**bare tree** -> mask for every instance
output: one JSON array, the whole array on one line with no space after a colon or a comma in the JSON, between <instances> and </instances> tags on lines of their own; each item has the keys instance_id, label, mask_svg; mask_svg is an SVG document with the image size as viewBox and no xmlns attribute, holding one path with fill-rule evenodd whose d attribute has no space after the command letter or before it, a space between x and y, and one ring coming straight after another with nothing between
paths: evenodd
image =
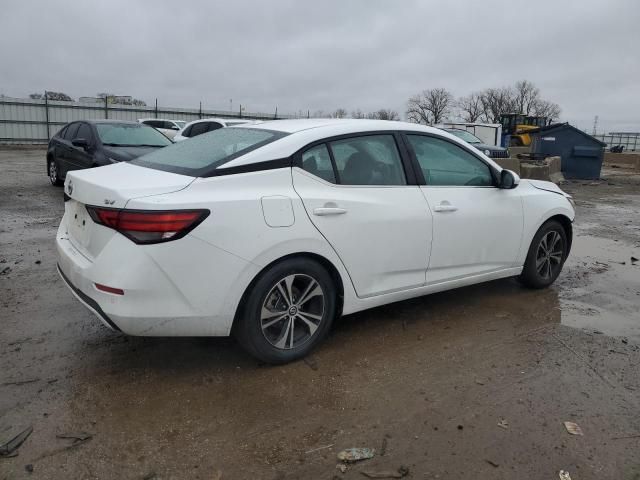
<instances>
[{"instance_id":1,"label":"bare tree","mask_svg":"<svg viewBox=\"0 0 640 480\"><path fill-rule=\"evenodd\" d=\"M48 100L65 101L73 101L73 98L68 95L64 93L60 92L47 91L46 96ZM29 95L29 99L44 99L46 95L37 92Z\"/></svg>"},{"instance_id":2,"label":"bare tree","mask_svg":"<svg viewBox=\"0 0 640 480\"><path fill-rule=\"evenodd\" d=\"M331 117L334 118L343 118L347 117L347 111L343 108L338 108L333 112L331 113Z\"/></svg>"},{"instance_id":3,"label":"bare tree","mask_svg":"<svg viewBox=\"0 0 640 480\"><path fill-rule=\"evenodd\" d=\"M551 121L557 120L561 113L561 109L559 105L553 102L548 101L544 100L539 100L532 106L532 113L537 116L542 116L546 117Z\"/></svg>"},{"instance_id":4,"label":"bare tree","mask_svg":"<svg viewBox=\"0 0 640 480\"><path fill-rule=\"evenodd\" d=\"M514 105L516 113L527 115L531 114L536 104L540 99L540 90L531 82L526 80L522 80L515 83L514 94Z\"/></svg>"},{"instance_id":5,"label":"bare tree","mask_svg":"<svg viewBox=\"0 0 640 480\"><path fill-rule=\"evenodd\" d=\"M474 92L467 96L459 98L455 105L460 109L462 118L466 122L476 122L482 116L483 112L482 96L481 93Z\"/></svg>"},{"instance_id":6,"label":"bare tree","mask_svg":"<svg viewBox=\"0 0 640 480\"><path fill-rule=\"evenodd\" d=\"M399 115L396 111L389 109L379 109L378 111L374 112L376 120L377 119L382 120L386 120L395 121L399 120Z\"/></svg>"},{"instance_id":7,"label":"bare tree","mask_svg":"<svg viewBox=\"0 0 640 480\"><path fill-rule=\"evenodd\" d=\"M482 120L489 123L499 123L501 115L507 113L512 113L515 107L514 94L513 90L508 87L504 87L500 88L488 88L481 92L482 114Z\"/></svg>"},{"instance_id":8,"label":"bare tree","mask_svg":"<svg viewBox=\"0 0 640 480\"><path fill-rule=\"evenodd\" d=\"M365 113L363 112L359 109L352 111L351 116L352 118L357 119L361 119L365 118Z\"/></svg>"},{"instance_id":9,"label":"bare tree","mask_svg":"<svg viewBox=\"0 0 640 480\"><path fill-rule=\"evenodd\" d=\"M407 108L407 116L409 121L417 123L430 124L436 124L441 122L449 114L454 102L453 97L450 92L443 88L435 88L433 89L425 90L421 93L413 96L409 98Z\"/></svg>"},{"instance_id":10,"label":"bare tree","mask_svg":"<svg viewBox=\"0 0 640 480\"><path fill-rule=\"evenodd\" d=\"M47 90L46 95L49 100L66 101L73 101L72 97L62 92L54 92L48 91Z\"/></svg>"}]
</instances>

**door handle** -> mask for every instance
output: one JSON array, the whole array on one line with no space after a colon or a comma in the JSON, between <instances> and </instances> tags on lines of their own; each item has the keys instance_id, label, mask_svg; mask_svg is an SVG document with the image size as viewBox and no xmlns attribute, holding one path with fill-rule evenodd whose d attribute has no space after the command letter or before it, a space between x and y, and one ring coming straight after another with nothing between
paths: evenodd
<instances>
[{"instance_id":1,"label":"door handle","mask_svg":"<svg viewBox=\"0 0 640 480\"><path fill-rule=\"evenodd\" d=\"M338 215L344 214L348 211L347 210L342 208L336 207L321 207L313 210L313 214L317 216L321 216Z\"/></svg>"},{"instance_id":2,"label":"door handle","mask_svg":"<svg viewBox=\"0 0 640 480\"><path fill-rule=\"evenodd\" d=\"M440 204L436 206L432 209L436 212L453 212L458 210L457 206L451 205L448 201L444 201Z\"/></svg>"}]
</instances>

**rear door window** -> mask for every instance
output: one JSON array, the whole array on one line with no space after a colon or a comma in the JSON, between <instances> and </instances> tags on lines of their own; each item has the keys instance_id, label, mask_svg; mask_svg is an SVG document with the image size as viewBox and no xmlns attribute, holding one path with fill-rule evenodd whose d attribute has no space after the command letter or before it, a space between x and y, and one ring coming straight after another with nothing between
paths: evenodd
<instances>
[{"instance_id":1,"label":"rear door window","mask_svg":"<svg viewBox=\"0 0 640 480\"><path fill-rule=\"evenodd\" d=\"M339 183L347 185L406 185L407 183L400 155L393 136L388 134L370 135L356 137L335 141L330 143L338 174Z\"/></svg>"}]
</instances>

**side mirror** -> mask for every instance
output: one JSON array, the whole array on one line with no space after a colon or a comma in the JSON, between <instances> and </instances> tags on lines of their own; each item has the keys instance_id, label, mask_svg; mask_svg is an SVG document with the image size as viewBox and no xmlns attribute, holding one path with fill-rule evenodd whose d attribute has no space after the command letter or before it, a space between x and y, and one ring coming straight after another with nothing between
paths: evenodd
<instances>
[{"instance_id":1,"label":"side mirror","mask_svg":"<svg viewBox=\"0 0 640 480\"><path fill-rule=\"evenodd\" d=\"M173 124L170 128L171 130L175 130L177 131L181 129L178 126L174 125Z\"/></svg>"},{"instance_id":2,"label":"side mirror","mask_svg":"<svg viewBox=\"0 0 640 480\"><path fill-rule=\"evenodd\" d=\"M72 140L72 145L78 147L84 148L85 150L89 147L89 143L87 139L83 138L76 138Z\"/></svg>"},{"instance_id":3,"label":"side mirror","mask_svg":"<svg viewBox=\"0 0 640 480\"><path fill-rule=\"evenodd\" d=\"M505 189L511 189L515 188L519 185L520 181L520 177L514 172L510 170L504 169L501 172L500 188Z\"/></svg>"}]
</instances>

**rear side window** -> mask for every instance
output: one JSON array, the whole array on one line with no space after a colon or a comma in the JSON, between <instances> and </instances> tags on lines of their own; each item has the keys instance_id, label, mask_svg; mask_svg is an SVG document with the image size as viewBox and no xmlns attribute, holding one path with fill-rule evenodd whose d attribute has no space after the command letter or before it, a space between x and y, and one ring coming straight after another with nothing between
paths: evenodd
<instances>
[{"instance_id":1,"label":"rear side window","mask_svg":"<svg viewBox=\"0 0 640 480\"><path fill-rule=\"evenodd\" d=\"M406 185L407 183L401 159L393 135L383 134L385 135L371 135L349 138L330 143L337 170L339 182L346 185Z\"/></svg>"},{"instance_id":2,"label":"rear side window","mask_svg":"<svg viewBox=\"0 0 640 480\"><path fill-rule=\"evenodd\" d=\"M207 130L208 131L213 131L223 127L222 126L220 123L216 122L207 122L208 127Z\"/></svg>"},{"instance_id":3,"label":"rear side window","mask_svg":"<svg viewBox=\"0 0 640 480\"><path fill-rule=\"evenodd\" d=\"M302 168L306 171L331 183L336 183L334 171L329 153L326 145L322 144L311 148L302 154Z\"/></svg>"},{"instance_id":4,"label":"rear side window","mask_svg":"<svg viewBox=\"0 0 640 480\"><path fill-rule=\"evenodd\" d=\"M223 164L285 136L285 133L261 129L235 128L221 128L207 135L202 135L195 137L188 141L180 142L142 156L129 163L150 168L197 177L211 175L216 168Z\"/></svg>"},{"instance_id":5,"label":"rear side window","mask_svg":"<svg viewBox=\"0 0 640 480\"><path fill-rule=\"evenodd\" d=\"M413 148L427 185L440 186L493 186L493 180L489 166L472 154L461 147L446 140L433 137L417 135L407 135L409 142Z\"/></svg>"}]
</instances>

